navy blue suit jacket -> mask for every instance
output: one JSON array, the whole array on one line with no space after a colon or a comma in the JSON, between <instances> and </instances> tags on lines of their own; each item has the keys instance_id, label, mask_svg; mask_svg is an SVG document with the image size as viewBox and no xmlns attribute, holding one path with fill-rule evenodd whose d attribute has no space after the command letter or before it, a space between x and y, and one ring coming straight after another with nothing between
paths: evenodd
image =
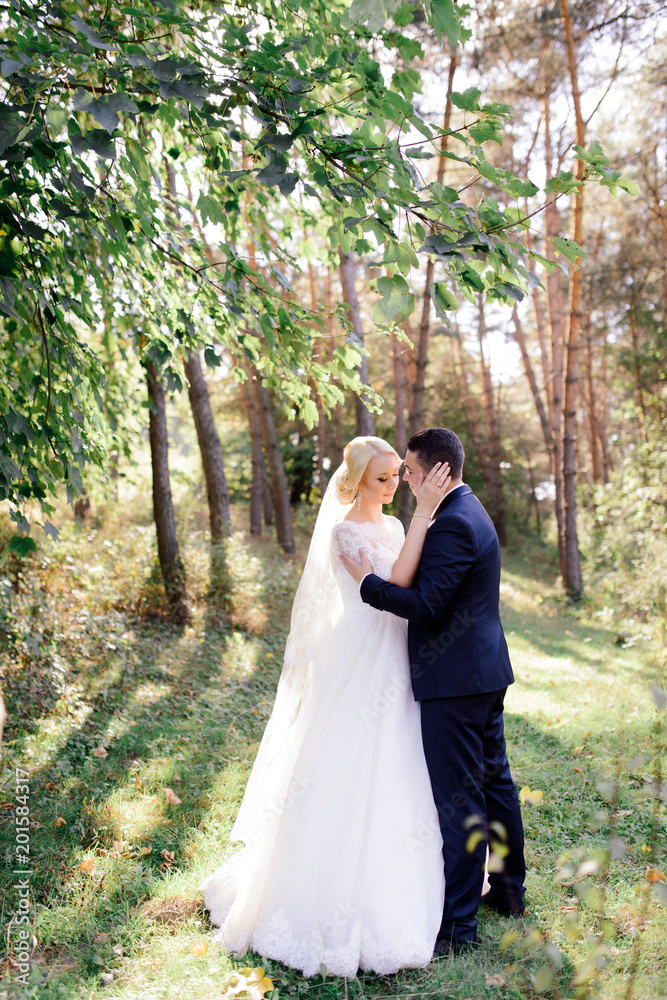
<instances>
[{"instance_id":1,"label":"navy blue suit jacket","mask_svg":"<svg viewBox=\"0 0 667 1000\"><path fill-rule=\"evenodd\" d=\"M499 615L500 550L496 530L488 515L469 487L465 485L445 496L426 535L418 574L412 588L400 588L371 573L363 580L360 593L364 602L409 620L408 641L413 691L417 700L485 693L503 689L514 680L506 642Z\"/></svg>"}]
</instances>

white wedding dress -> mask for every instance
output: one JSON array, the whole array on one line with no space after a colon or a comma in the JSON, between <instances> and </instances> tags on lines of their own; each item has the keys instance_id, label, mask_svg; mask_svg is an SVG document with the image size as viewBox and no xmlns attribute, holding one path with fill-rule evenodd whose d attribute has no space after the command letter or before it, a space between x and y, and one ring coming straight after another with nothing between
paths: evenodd
<instances>
[{"instance_id":1,"label":"white wedding dress","mask_svg":"<svg viewBox=\"0 0 667 1000\"><path fill-rule=\"evenodd\" d=\"M387 579L405 537L400 521L383 514L383 525L341 521L332 530L333 569L342 597L342 615L311 651L313 667L288 739L280 752L280 778L261 793L264 805L231 836L245 841L245 846L203 883L206 905L219 929L215 935L227 952L240 957L249 949L313 976L324 966L329 974L354 977L359 969L384 974L429 963L442 916L444 892L442 842L422 747L419 708L411 693L405 621L362 603L357 585L337 557L343 550L358 560L362 550L368 554L375 573Z\"/></svg>"}]
</instances>

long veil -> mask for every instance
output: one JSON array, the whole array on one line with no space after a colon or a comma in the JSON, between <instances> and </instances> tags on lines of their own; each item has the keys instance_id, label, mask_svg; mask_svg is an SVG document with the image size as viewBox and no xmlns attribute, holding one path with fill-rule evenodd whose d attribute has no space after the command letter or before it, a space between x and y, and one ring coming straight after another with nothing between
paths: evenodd
<instances>
[{"instance_id":1,"label":"long veil","mask_svg":"<svg viewBox=\"0 0 667 1000\"><path fill-rule=\"evenodd\" d=\"M275 814L287 797L293 776L293 764L303 733L303 726L299 726L301 710L314 666L313 657L314 647L335 625L342 616L342 598L335 578L331 547L331 536L334 525L343 519L352 504L342 504L338 499L337 483L345 467L343 463L336 471L329 483L320 507L303 572L293 603L290 630L285 649L284 663L277 690L274 706L251 773L240 810L231 833L231 839L248 842L256 837L259 825Z\"/></svg>"}]
</instances>

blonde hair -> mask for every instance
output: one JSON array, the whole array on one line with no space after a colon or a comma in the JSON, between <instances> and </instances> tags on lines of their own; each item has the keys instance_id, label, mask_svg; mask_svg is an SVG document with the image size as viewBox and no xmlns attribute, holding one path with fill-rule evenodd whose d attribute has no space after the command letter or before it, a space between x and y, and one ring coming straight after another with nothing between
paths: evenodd
<instances>
[{"instance_id":1,"label":"blonde hair","mask_svg":"<svg viewBox=\"0 0 667 1000\"><path fill-rule=\"evenodd\" d=\"M348 443L344 451L344 468L340 475L337 486L337 498L343 504L352 503L357 495L360 482L370 462L374 457L385 454L394 454L400 463L400 459L394 448L387 442L380 438L373 436L361 436L355 438Z\"/></svg>"}]
</instances>

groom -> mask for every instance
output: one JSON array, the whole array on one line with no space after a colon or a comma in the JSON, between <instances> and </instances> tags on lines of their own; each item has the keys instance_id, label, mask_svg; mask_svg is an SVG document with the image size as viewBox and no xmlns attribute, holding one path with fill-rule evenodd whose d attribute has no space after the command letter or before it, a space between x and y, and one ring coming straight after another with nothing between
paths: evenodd
<instances>
[{"instance_id":1,"label":"groom","mask_svg":"<svg viewBox=\"0 0 667 1000\"><path fill-rule=\"evenodd\" d=\"M434 952L439 955L453 954L475 944L487 842L494 861L502 860L489 875L490 890L481 901L504 914L518 916L523 913L524 877L523 829L518 797L506 755L503 720L505 688L514 680L499 614L500 550L496 532L485 510L461 477L465 450L456 434L445 428L431 428L414 435L408 442L404 478L414 490L437 462L449 463L452 482L427 531L419 571L412 588L403 589L374 575L365 556L360 565L345 557L346 566L358 583L363 602L409 620L408 639L414 697L421 705L423 743L442 834L446 885L443 917Z\"/></svg>"}]
</instances>

